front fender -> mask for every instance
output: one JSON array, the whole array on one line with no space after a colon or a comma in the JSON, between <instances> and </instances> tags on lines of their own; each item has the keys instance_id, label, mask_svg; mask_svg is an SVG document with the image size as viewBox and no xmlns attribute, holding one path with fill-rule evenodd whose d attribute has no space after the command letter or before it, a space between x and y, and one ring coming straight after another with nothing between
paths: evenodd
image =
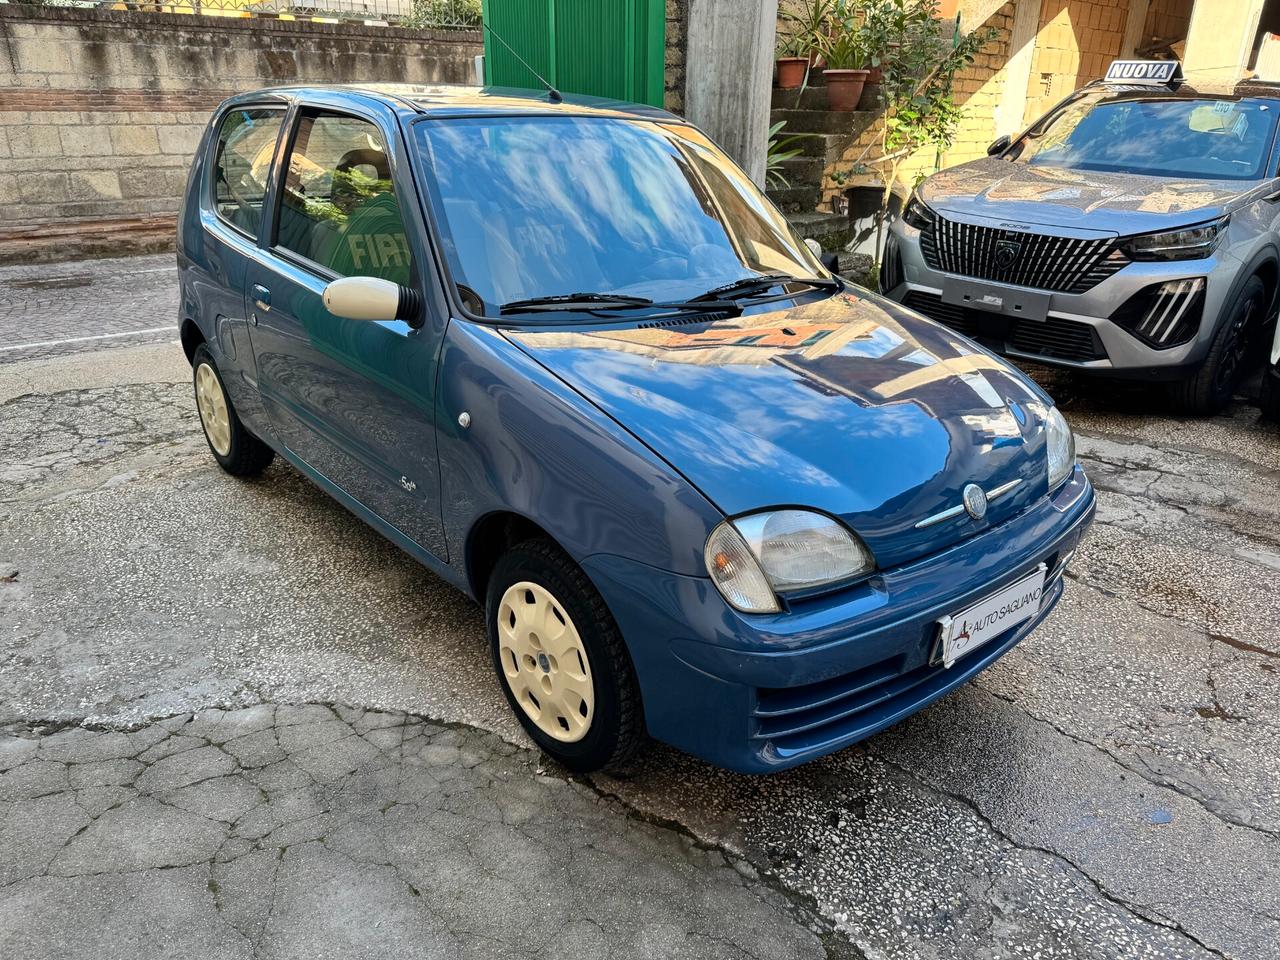
<instances>
[{"instance_id":1,"label":"front fender","mask_svg":"<svg viewBox=\"0 0 1280 960\"><path fill-rule=\"evenodd\" d=\"M723 516L676 471L597 407L492 328L464 321L450 323L440 357L437 419L442 481L441 504L450 557L465 565L465 546L474 523L495 512L506 511L525 517L545 530L577 561L603 552L680 574L705 575L702 553L707 536ZM470 416L467 428L458 423L463 411Z\"/></svg>"}]
</instances>

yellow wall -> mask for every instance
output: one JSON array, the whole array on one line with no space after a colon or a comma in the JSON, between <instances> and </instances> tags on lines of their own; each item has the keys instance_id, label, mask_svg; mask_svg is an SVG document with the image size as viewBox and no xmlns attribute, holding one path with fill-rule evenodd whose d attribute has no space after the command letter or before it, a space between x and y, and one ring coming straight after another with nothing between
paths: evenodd
<instances>
[{"instance_id":1,"label":"yellow wall","mask_svg":"<svg viewBox=\"0 0 1280 960\"><path fill-rule=\"evenodd\" d=\"M1068 93L1103 74L1110 62L1120 54L1130 4L1128 0L1041 0L1022 120L1029 123ZM997 110L1007 92L1007 74L1016 4L1008 1L982 26L996 30L996 37L981 50L972 67L957 76L956 95L965 112L952 147L941 157L941 168L980 158L997 135ZM878 123L870 128L825 171L823 201L824 205L850 185L878 182L878 174L851 177L840 185L832 178L834 174L850 171L860 156L866 162L877 156L874 147L880 133ZM900 171L898 189L908 190L920 176L933 172L938 159L934 150L927 150L910 159Z\"/></svg>"}]
</instances>

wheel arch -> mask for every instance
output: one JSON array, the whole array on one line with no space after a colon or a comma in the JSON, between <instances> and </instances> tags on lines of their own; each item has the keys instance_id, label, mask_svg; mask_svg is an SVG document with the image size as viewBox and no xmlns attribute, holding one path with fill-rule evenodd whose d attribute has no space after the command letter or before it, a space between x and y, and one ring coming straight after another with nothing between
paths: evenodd
<instances>
[{"instance_id":1,"label":"wheel arch","mask_svg":"<svg viewBox=\"0 0 1280 960\"><path fill-rule=\"evenodd\" d=\"M495 566L504 553L518 543L533 539L545 538L561 546L548 531L531 519L514 511L500 510L491 512L477 519L472 525L466 537L463 557L467 583L472 596L483 605L489 580Z\"/></svg>"},{"instance_id":2,"label":"wheel arch","mask_svg":"<svg viewBox=\"0 0 1280 960\"><path fill-rule=\"evenodd\" d=\"M194 364L194 352L201 345L207 343L207 339L196 322L189 318L185 318L180 325L180 343L189 364Z\"/></svg>"}]
</instances>

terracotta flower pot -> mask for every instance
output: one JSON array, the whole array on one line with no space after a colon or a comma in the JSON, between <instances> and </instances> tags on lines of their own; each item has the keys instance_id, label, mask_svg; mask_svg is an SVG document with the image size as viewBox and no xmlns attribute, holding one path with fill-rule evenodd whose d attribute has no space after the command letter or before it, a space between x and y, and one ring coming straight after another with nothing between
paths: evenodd
<instances>
[{"instance_id":1,"label":"terracotta flower pot","mask_svg":"<svg viewBox=\"0 0 1280 960\"><path fill-rule=\"evenodd\" d=\"M805 75L809 65L807 58L785 57L777 59L777 85L780 89L789 90L800 88L804 84Z\"/></svg>"},{"instance_id":2,"label":"terracotta flower pot","mask_svg":"<svg viewBox=\"0 0 1280 960\"><path fill-rule=\"evenodd\" d=\"M831 111L848 112L855 110L861 97L868 73L866 69L827 69L822 72L826 82L828 105Z\"/></svg>"}]
</instances>

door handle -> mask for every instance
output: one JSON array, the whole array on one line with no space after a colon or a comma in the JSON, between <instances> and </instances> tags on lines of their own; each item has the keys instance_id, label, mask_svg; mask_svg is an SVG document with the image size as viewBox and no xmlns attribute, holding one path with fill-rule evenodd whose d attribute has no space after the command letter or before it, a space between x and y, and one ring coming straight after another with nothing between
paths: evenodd
<instances>
[{"instance_id":1,"label":"door handle","mask_svg":"<svg viewBox=\"0 0 1280 960\"><path fill-rule=\"evenodd\" d=\"M253 297L253 301L258 308L265 312L270 311L271 299L271 294L268 288L255 282L250 289Z\"/></svg>"}]
</instances>

